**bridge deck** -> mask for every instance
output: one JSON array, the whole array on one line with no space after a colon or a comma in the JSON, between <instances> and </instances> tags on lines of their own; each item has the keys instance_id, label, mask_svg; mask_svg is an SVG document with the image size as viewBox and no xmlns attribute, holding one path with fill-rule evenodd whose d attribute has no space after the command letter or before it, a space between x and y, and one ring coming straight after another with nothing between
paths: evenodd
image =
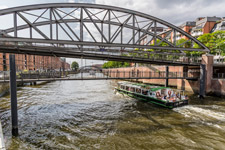
<instances>
[{"instance_id":1,"label":"bridge deck","mask_svg":"<svg viewBox=\"0 0 225 150\"><path fill-rule=\"evenodd\" d=\"M129 77L131 78L127 77L120 77L122 78L114 77L85 77L81 78L83 77L77 78L79 77L73 78L67 77L65 78L49 78L33 79L17 79L17 82L25 82L23 83L30 82L47 81L63 81L80 80L118 80L139 79L183 79L192 80L196 80L200 77ZM9 80L0 80L0 83L5 83L9 82Z\"/></svg>"}]
</instances>

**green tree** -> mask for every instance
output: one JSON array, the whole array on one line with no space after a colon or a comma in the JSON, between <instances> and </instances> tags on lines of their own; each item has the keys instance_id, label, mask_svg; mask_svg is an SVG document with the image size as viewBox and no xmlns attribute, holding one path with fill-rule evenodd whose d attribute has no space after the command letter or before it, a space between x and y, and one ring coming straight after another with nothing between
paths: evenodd
<instances>
[{"instance_id":1,"label":"green tree","mask_svg":"<svg viewBox=\"0 0 225 150\"><path fill-rule=\"evenodd\" d=\"M220 55L225 55L225 31L216 31L216 32L204 34L197 38L201 42L210 49L210 53L213 54L220 52L222 54ZM194 48L200 48L199 45L195 44L194 43Z\"/></svg>"},{"instance_id":2,"label":"green tree","mask_svg":"<svg viewBox=\"0 0 225 150\"><path fill-rule=\"evenodd\" d=\"M72 70L77 71L79 67L79 64L75 61L73 61L71 65Z\"/></svg>"},{"instance_id":3,"label":"green tree","mask_svg":"<svg viewBox=\"0 0 225 150\"><path fill-rule=\"evenodd\" d=\"M191 41L189 41L186 39L179 39L181 40L177 40L176 43L177 46L185 48L190 48L191 46ZM184 43L184 44L183 45L183 43Z\"/></svg>"},{"instance_id":4,"label":"green tree","mask_svg":"<svg viewBox=\"0 0 225 150\"><path fill-rule=\"evenodd\" d=\"M119 68L124 67L128 67L131 65L127 62L121 62L113 61L109 61L105 63L104 62L103 67L104 69L111 68Z\"/></svg>"}]
</instances>

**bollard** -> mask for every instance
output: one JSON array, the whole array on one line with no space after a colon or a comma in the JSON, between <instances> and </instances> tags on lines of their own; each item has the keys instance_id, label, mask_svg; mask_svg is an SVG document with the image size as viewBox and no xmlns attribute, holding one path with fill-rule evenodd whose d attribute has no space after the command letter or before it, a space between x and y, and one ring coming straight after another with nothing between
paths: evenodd
<instances>
[{"instance_id":1,"label":"bollard","mask_svg":"<svg viewBox=\"0 0 225 150\"><path fill-rule=\"evenodd\" d=\"M18 120L17 103L17 91L16 87L17 89L16 80L16 72L15 59L15 55L10 55L10 87L11 103L11 113L12 129L12 135L14 136L18 136Z\"/></svg>"}]
</instances>

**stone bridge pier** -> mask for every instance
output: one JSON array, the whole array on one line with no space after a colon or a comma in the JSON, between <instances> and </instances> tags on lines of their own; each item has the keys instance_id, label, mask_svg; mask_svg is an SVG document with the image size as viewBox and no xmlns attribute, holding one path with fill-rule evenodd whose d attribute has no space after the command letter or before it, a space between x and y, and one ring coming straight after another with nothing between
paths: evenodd
<instances>
[{"instance_id":1,"label":"stone bridge pier","mask_svg":"<svg viewBox=\"0 0 225 150\"><path fill-rule=\"evenodd\" d=\"M177 82L177 88L181 90L185 90L190 91L195 93L199 93L200 95L205 96L205 94L208 94L212 92L212 88L213 70L213 55L207 54L205 55L203 55L202 58L201 66L197 68L193 68L184 66L179 68L179 72L183 72L184 74L188 73L188 70L195 69L200 69L200 78L198 81L194 81L183 79L178 79Z\"/></svg>"}]
</instances>

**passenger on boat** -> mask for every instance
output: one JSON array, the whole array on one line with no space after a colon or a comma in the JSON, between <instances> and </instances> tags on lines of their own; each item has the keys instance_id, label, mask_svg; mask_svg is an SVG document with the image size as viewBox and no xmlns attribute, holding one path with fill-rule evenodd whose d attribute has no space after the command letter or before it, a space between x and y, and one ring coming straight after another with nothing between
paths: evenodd
<instances>
[{"instance_id":1,"label":"passenger on boat","mask_svg":"<svg viewBox=\"0 0 225 150\"><path fill-rule=\"evenodd\" d=\"M174 92L172 95L172 98L175 98L176 94Z\"/></svg>"},{"instance_id":2,"label":"passenger on boat","mask_svg":"<svg viewBox=\"0 0 225 150\"><path fill-rule=\"evenodd\" d=\"M168 96L170 99L171 95L171 90L169 90L168 92Z\"/></svg>"},{"instance_id":3,"label":"passenger on boat","mask_svg":"<svg viewBox=\"0 0 225 150\"><path fill-rule=\"evenodd\" d=\"M181 99L181 97L180 93L177 93L176 96L177 99Z\"/></svg>"},{"instance_id":4,"label":"passenger on boat","mask_svg":"<svg viewBox=\"0 0 225 150\"><path fill-rule=\"evenodd\" d=\"M161 98L161 96L159 92L156 92L156 96L157 98Z\"/></svg>"}]
</instances>

